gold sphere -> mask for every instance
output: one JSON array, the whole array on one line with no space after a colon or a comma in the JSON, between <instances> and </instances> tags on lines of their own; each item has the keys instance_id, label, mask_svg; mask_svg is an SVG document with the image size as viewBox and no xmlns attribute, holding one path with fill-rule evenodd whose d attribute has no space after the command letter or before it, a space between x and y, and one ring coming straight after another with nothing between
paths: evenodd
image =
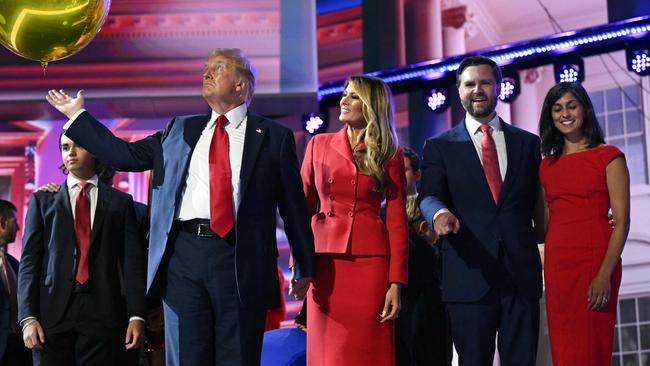
<instances>
[{"instance_id":1,"label":"gold sphere","mask_svg":"<svg viewBox=\"0 0 650 366\"><path fill-rule=\"evenodd\" d=\"M13 52L22 57L39 62L45 67L48 62L66 58L78 52L90 42L99 31L105 20L110 7L110 0L0 0L0 43Z\"/></svg>"}]
</instances>

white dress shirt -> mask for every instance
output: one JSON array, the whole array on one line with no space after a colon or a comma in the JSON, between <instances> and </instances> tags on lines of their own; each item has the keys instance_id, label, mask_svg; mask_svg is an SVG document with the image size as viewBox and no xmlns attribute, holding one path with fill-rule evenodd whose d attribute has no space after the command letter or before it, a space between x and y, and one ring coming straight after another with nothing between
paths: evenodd
<instances>
[{"instance_id":1,"label":"white dress shirt","mask_svg":"<svg viewBox=\"0 0 650 366\"><path fill-rule=\"evenodd\" d=\"M191 157L180 207L177 218L183 221L194 219L210 219L209 152L210 146L219 114L213 111L211 117L202 132ZM234 217L236 221L238 208L240 201L240 177L247 120L247 107L245 103L225 113L225 115L229 122L225 127L229 140L229 155L231 171L231 180Z\"/></svg>"},{"instance_id":2,"label":"white dress shirt","mask_svg":"<svg viewBox=\"0 0 650 366\"><path fill-rule=\"evenodd\" d=\"M66 185L68 190L73 216L74 219L76 216L75 208L76 209L75 205L77 197L80 191L80 186L77 184L83 181L79 179L71 174L68 174L66 181ZM85 181L92 184L92 186L89 190L88 193L90 204L90 212L91 230L92 228L95 214L96 210L98 193L98 175L93 175L95 176Z\"/></svg>"},{"instance_id":3,"label":"white dress shirt","mask_svg":"<svg viewBox=\"0 0 650 366\"><path fill-rule=\"evenodd\" d=\"M507 152L504 134L498 115L496 115L488 124L492 133L492 137L495 143L497 153L501 178L504 182L507 169ZM465 126L470 136L482 166L482 144L483 134L480 128L481 123L477 121L470 115L466 113L465 122ZM435 219L441 214L450 211L446 208L442 208L436 212L433 216L431 223L435 222Z\"/></svg>"},{"instance_id":4,"label":"white dress shirt","mask_svg":"<svg viewBox=\"0 0 650 366\"><path fill-rule=\"evenodd\" d=\"M500 118L497 115L488 123L491 128L493 140L494 140L498 157L501 178L504 182L507 169L507 154L504 133L500 123ZM474 145L474 146L482 165L482 144L483 134L480 128L481 123L477 121L468 114L467 113L465 120L465 125Z\"/></svg>"}]
</instances>

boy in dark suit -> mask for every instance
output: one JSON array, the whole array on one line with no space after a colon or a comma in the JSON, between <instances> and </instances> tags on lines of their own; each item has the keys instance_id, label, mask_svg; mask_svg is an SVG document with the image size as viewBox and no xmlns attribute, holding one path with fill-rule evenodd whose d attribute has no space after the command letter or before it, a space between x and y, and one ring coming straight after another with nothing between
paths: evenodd
<instances>
[{"instance_id":1,"label":"boy in dark suit","mask_svg":"<svg viewBox=\"0 0 650 366\"><path fill-rule=\"evenodd\" d=\"M134 214L132 197L104 184L98 176L103 166L93 156L63 134L60 139L60 149L65 169L69 174L60 192L36 192L31 198L26 218L22 262L18 277L18 318L23 329L23 339L26 346L34 351L34 358L42 365L114 365L122 349L138 348L143 340L145 304L145 277L146 269L144 247L141 243ZM117 262L122 263L126 296L122 297Z\"/></svg>"}]
</instances>

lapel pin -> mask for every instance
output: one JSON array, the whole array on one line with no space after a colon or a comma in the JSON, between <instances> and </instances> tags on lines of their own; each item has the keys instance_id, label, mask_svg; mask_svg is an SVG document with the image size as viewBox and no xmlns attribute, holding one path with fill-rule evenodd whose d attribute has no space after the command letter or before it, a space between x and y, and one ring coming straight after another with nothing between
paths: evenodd
<instances>
[{"instance_id":1,"label":"lapel pin","mask_svg":"<svg viewBox=\"0 0 650 366\"><path fill-rule=\"evenodd\" d=\"M261 129L256 129L256 132L261 134Z\"/></svg>"}]
</instances>

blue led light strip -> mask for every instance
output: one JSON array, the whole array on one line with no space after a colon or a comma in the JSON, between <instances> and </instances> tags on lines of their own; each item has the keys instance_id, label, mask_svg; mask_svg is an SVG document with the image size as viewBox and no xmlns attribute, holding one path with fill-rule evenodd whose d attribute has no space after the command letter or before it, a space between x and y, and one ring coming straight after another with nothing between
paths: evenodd
<instances>
[{"instance_id":1,"label":"blue led light strip","mask_svg":"<svg viewBox=\"0 0 650 366\"><path fill-rule=\"evenodd\" d=\"M489 48L466 54L409 65L402 68L379 71L367 74L382 78L387 84L401 83L404 89L417 89L417 85L424 81L437 79L443 77L448 73L456 70L464 57L480 54L492 59L502 66L522 64L529 67L551 63L553 58L559 55L565 55L574 54L582 56L597 54L625 48L625 43L631 40L646 38L650 38L650 16L643 16L622 21L580 30L561 33L532 40ZM344 79L322 85L319 89L319 99L343 92Z\"/></svg>"}]
</instances>

